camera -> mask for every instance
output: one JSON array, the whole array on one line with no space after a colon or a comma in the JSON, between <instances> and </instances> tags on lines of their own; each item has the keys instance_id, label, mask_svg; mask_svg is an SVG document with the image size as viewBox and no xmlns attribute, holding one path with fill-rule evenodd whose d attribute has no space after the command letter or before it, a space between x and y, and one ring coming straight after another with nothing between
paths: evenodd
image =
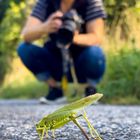
<instances>
[{"instance_id":1,"label":"camera","mask_svg":"<svg viewBox=\"0 0 140 140\"><path fill-rule=\"evenodd\" d=\"M57 36L56 45L60 48L62 48L71 43L72 43L75 31L77 30L80 31L81 25L83 22L81 18L78 14L76 10L72 9L70 11L65 14L64 15L61 19L63 23L61 28L59 30L57 34Z\"/></svg>"}]
</instances>

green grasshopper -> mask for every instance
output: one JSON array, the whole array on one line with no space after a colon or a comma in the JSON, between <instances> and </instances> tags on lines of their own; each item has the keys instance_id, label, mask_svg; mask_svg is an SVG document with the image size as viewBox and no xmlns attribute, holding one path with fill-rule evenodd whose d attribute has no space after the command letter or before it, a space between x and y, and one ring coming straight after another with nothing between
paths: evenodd
<instances>
[{"instance_id":1,"label":"green grasshopper","mask_svg":"<svg viewBox=\"0 0 140 140\"><path fill-rule=\"evenodd\" d=\"M83 128L82 128L76 118L83 117L88 125L90 132L91 136L95 139L98 140L102 140L97 132L91 124L88 119L86 113L84 109L84 107L86 107L90 105L100 99L103 95L104 94L96 93L96 94L88 96L79 100L69 104L61 108L50 114L46 116L36 124L36 130L39 135L40 139L41 140L43 140L45 133L46 135L46 139L48 136L48 130L52 130L53 134L53 135L55 138L54 133L55 129L57 129L63 126L69 122L71 121L77 125L83 134L86 138L88 140L89 140L89 138L87 134L85 132ZM83 114L78 115L78 111L82 110L83 110ZM94 135L93 133L94 131Z\"/></svg>"}]
</instances>

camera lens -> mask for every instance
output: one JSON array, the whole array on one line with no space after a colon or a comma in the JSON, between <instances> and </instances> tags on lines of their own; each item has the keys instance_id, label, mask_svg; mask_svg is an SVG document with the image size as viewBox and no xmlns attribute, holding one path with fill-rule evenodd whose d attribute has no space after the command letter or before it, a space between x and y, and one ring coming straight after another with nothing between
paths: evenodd
<instances>
[{"instance_id":1,"label":"camera lens","mask_svg":"<svg viewBox=\"0 0 140 140\"><path fill-rule=\"evenodd\" d=\"M63 23L62 27L60 28L57 34L57 42L56 42L58 47L60 48L64 47L69 44L72 43L73 39L74 33L78 28L79 30L78 26L79 27L78 25L81 23L80 18L77 17L79 17L76 11L72 9L73 10L71 10L64 15L62 19ZM76 17L78 18L75 18Z\"/></svg>"}]
</instances>

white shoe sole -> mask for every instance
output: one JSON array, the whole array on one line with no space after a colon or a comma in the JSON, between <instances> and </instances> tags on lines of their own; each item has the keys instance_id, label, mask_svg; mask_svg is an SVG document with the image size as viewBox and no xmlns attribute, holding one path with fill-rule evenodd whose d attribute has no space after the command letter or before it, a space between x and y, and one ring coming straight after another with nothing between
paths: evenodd
<instances>
[{"instance_id":1,"label":"white shoe sole","mask_svg":"<svg viewBox=\"0 0 140 140\"><path fill-rule=\"evenodd\" d=\"M53 105L58 104L64 104L65 103L66 105L67 101L66 97L62 97L57 99L53 101L48 100L44 97L41 97L39 100L40 103L43 104Z\"/></svg>"}]
</instances>

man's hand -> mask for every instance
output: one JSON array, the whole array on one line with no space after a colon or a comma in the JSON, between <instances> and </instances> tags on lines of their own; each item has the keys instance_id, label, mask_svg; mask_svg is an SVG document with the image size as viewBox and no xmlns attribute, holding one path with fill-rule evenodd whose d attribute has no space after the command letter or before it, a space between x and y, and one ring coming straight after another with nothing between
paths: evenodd
<instances>
[{"instance_id":1,"label":"man's hand","mask_svg":"<svg viewBox=\"0 0 140 140\"><path fill-rule=\"evenodd\" d=\"M46 34L48 34L53 33L58 31L62 25L62 20L61 19L63 15L63 13L59 11L56 12L51 15L50 16L47 20L47 21L43 23L43 29Z\"/></svg>"},{"instance_id":2,"label":"man's hand","mask_svg":"<svg viewBox=\"0 0 140 140\"><path fill-rule=\"evenodd\" d=\"M59 11L56 12L51 15L50 16L45 22L43 22L37 18L32 16L29 17L24 28L23 28L21 36L22 36L23 40L27 42L31 42L40 38L44 35L49 35L47 34L53 33L58 31L62 24L61 18L63 15L63 13Z\"/></svg>"}]
</instances>

